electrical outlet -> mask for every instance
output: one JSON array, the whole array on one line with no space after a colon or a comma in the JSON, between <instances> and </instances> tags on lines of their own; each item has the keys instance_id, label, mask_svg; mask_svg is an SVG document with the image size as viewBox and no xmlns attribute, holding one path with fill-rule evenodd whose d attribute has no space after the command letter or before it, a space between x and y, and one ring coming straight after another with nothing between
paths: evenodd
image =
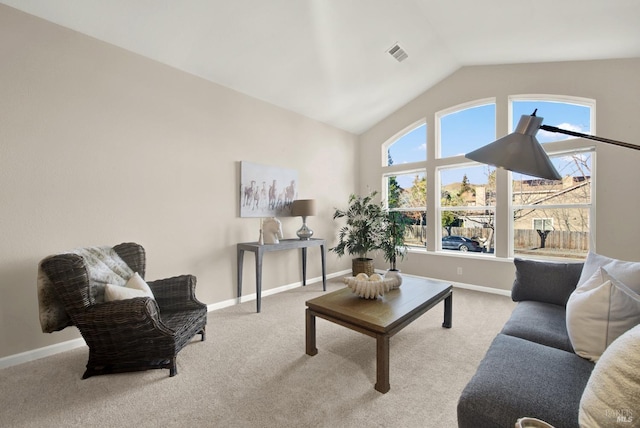
<instances>
[{"instance_id":1,"label":"electrical outlet","mask_svg":"<svg viewBox=\"0 0 640 428\"><path fill-rule=\"evenodd\" d=\"M457 267L457 273L458 275L462 275L463 273L462 267Z\"/></svg>"}]
</instances>

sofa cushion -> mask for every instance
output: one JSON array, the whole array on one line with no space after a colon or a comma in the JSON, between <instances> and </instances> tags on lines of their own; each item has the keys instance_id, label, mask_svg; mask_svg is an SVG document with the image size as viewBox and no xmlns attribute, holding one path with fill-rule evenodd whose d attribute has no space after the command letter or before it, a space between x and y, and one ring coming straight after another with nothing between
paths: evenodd
<instances>
[{"instance_id":1,"label":"sofa cushion","mask_svg":"<svg viewBox=\"0 0 640 428\"><path fill-rule=\"evenodd\" d=\"M528 260L515 258L514 263L516 270L516 275L512 290L512 300L518 301L532 300L564 306L577 284L582 271L583 263L566 263L543 261Z\"/></svg>"},{"instance_id":2,"label":"sofa cushion","mask_svg":"<svg viewBox=\"0 0 640 428\"><path fill-rule=\"evenodd\" d=\"M567 333L566 320L566 312L564 306L533 301L524 301L517 304L511 316L502 329L502 333L512 336L517 337L573 353L573 348L569 337Z\"/></svg>"},{"instance_id":3,"label":"sofa cushion","mask_svg":"<svg viewBox=\"0 0 640 428\"><path fill-rule=\"evenodd\" d=\"M637 426L639 416L638 411L638 397L640 397L640 324L619 337L605 350L590 377L581 399L579 411L579 421L581 426Z\"/></svg>"},{"instance_id":4,"label":"sofa cushion","mask_svg":"<svg viewBox=\"0 0 640 428\"><path fill-rule=\"evenodd\" d=\"M599 267L593 275L579 286L570 297L567 306L566 316L568 333L575 352L582 357L596 362L605 350L613 341L640 322L640 296L616 278L608 273L605 268Z\"/></svg>"},{"instance_id":5,"label":"sofa cushion","mask_svg":"<svg viewBox=\"0 0 640 428\"><path fill-rule=\"evenodd\" d=\"M457 409L459 427L489 428L502 427L513 427L517 419L523 416L534 417L545 421L556 427L577 427L579 405L582 393L593 369L594 364L572 353L504 334L498 334L480 364L478 370L462 392Z\"/></svg>"}]
</instances>

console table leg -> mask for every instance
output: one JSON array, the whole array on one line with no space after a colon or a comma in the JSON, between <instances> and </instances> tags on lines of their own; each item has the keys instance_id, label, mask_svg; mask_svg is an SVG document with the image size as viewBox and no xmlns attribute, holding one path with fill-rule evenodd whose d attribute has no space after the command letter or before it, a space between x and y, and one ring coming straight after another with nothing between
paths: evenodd
<instances>
[{"instance_id":1,"label":"console table leg","mask_svg":"<svg viewBox=\"0 0 640 428\"><path fill-rule=\"evenodd\" d=\"M238 300L240 300L242 295L243 268L243 266L244 250L238 249L237 252L237 294Z\"/></svg>"},{"instance_id":2,"label":"console table leg","mask_svg":"<svg viewBox=\"0 0 640 428\"><path fill-rule=\"evenodd\" d=\"M324 245L321 245L320 248L321 255L322 275L323 287L323 291L326 291L326 269L325 264L326 266L325 259L325 249Z\"/></svg>"},{"instance_id":3,"label":"console table leg","mask_svg":"<svg viewBox=\"0 0 640 428\"><path fill-rule=\"evenodd\" d=\"M262 274L262 254L259 250L256 254L256 307L258 314L261 310L261 296Z\"/></svg>"},{"instance_id":4,"label":"console table leg","mask_svg":"<svg viewBox=\"0 0 640 428\"><path fill-rule=\"evenodd\" d=\"M317 354L316 341L316 318L308 308L305 312L306 324L306 354L312 356Z\"/></svg>"},{"instance_id":5,"label":"console table leg","mask_svg":"<svg viewBox=\"0 0 640 428\"><path fill-rule=\"evenodd\" d=\"M377 368L375 389L384 394L390 390L389 373L390 354L389 353L389 335L378 335L376 339L376 350Z\"/></svg>"},{"instance_id":6,"label":"console table leg","mask_svg":"<svg viewBox=\"0 0 640 428\"><path fill-rule=\"evenodd\" d=\"M442 325L443 327L447 328L451 328L452 326L452 293L447 297L445 298L444 303L444 321Z\"/></svg>"},{"instance_id":7,"label":"console table leg","mask_svg":"<svg viewBox=\"0 0 640 428\"><path fill-rule=\"evenodd\" d=\"M302 277L303 275L302 281L302 285L306 287L306 275L307 255L307 248L303 247L302 249L301 247L302 257Z\"/></svg>"}]
</instances>

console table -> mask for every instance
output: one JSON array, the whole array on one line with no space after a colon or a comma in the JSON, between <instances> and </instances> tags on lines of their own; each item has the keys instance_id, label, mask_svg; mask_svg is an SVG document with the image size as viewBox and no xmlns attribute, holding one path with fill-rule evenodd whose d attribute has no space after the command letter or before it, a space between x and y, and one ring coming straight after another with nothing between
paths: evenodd
<instances>
[{"instance_id":1,"label":"console table","mask_svg":"<svg viewBox=\"0 0 640 428\"><path fill-rule=\"evenodd\" d=\"M326 291L325 252L325 239L312 238L307 240L293 239L288 239L280 240L278 244L258 244L257 242L237 243L237 294L239 299L242 295L243 263L244 251L252 251L255 255L256 283L256 290L257 296L256 303L257 313L261 310L262 265L263 256L265 252L287 250L300 248L302 255L302 280L303 286L306 286L306 272L307 250L310 247L320 247L322 271L323 290Z\"/></svg>"}]
</instances>

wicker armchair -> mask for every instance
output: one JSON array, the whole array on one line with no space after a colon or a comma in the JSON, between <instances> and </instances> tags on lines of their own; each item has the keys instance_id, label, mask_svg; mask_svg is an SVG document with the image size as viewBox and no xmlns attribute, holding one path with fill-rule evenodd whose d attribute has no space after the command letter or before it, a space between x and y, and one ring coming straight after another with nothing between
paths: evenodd
<instances>
[{"instance_id":1,"label":"wicker armchair","mask_svg":"<svg viewBox=\"0 0 640 428\"><path fill-rule=\"evenodd\" d=\"M97 303L91 293L88 269L82 256L72 253L49 256L40 263L40 270L48 277L70 320L70 324L77 326L89 348L89 357L83 379L96 375L161 368L169 368L171 377L177 374L176 358L179 351L197 334L201 334L201 340L205 341L205 328L207 317L207 307L195 298L196 278L190 274L148 282L155 298L139 297L123 300ZM145 272L145 252L143 247L134 243L125 243L112 247L119 257L134 271L144 278Z\"/></svg>"}]
</instances>

